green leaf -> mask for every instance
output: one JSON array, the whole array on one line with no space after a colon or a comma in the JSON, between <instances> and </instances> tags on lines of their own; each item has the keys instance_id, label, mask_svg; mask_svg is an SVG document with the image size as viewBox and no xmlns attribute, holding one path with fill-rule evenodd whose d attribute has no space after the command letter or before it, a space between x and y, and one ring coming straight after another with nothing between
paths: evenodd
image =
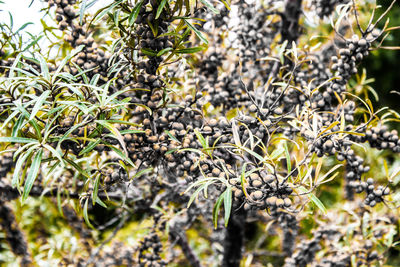
<instances>
[{"instance_id":1,"label":"green leaf","mask_svg":"<svg viewBox=\"0 0 400 267\"><path fill-rule=\"evenodd\" d=\"M5 121L3 121L1 127L0 126L0 131L2 131L4 127L6 127L11 120L17 115L19 114L19 110L15 110L14 112L13 110L13 113L7 117Z\"/></svg>"},{"instance_id":2,"label":"green leaf","mask_svg":"<svg viewBox=\"0 0 400 267\"><path fill-rule=\"evenodd\" d=\"M145 133L145 131L143 130L121 130L120 132L121 134L125 134L136 133L134 134L139 133Z\"/></svg>"},{"instance_id":3,"label":"green leaf","mask_svg":"<svg viewBox=\"0 0 400 267\"><path fill-rule=\"evenodd\" d=\"M90 175L84 170L75 162L67 158L64 158L65 161L73 167L81 174L87 178L89 179L90 177Z\"/></svg>"},{"instance_id":4,"label":"green leaf","mask_svg":"<svg viewBox=\"0 0 400 267\"><path fill-rule=\"evenodd\" d=\"M156 56L159 57L163 55L169 51L173 50L174 49L170 47L166 47L168 48L165 48L159 51Z\"/></svg>"},{"instance_id":5,"label":"green leaf","mask_svg":"<svg viewBox=\"0 0 400 267\"><path fill-rule=\"evenodd\" d=\"M98 197L98 193L99 183L101 175L99 174L97 175L96 176L96 180L95 178L92 194L92 202L93 206L94 206L96 202Z\"/></svg>"},{"instance_id":6,"label":"green leaf","mask_svg":"<svg viewBox=\"0 0 400 267\"><path fill-rule=\"evenodd\" d=\"M85 46L86 45L81 45L76 48L69 54L64 58L58 67L56 71L53 76L52 83L55 83L55 79L59 76L58 75L71 58L75 56L77 54L82 51L82 50Z\"/></svg>"},{"instance_id":7,"label":"green leaf","mask_svg":"<svg viewBox=\"0 0 400 267\"><path fill-rule=\"evenodd\" d=\"M0 137L0 142L13 143L29 143L38 142L38 140L30 138L18 137Z\"/></svg>"},{"instance_id":8,"label":"green leaf","mask_svg":"<svg viewBox=\"0 0 400 267\"><path fill-rule=\"evenodd\" d=\"M44 143L43 147L50 151L54 157L55 156L58 159L62 167L66 166L65 165L62 156L63 158L63 156L60 150L57 150L50 146L51 145L45 144Z\"/></svg>"},{"instance_id":9,"label":"green leaf","mask_svg":"<svg viewBox=\"0 0 400 267\"><path fill-rule=\"evenodd\" d=\"M40 148L36 154L34 158L30 167L30 170L28 174L27 178L25 182L24 190L22 198L23 203L27 198L30 192L34 182L38 175L43 153L43 148Z\"/></svg>"},{"instance_id":10,"label":"green leaf","mask_svg":"<svg viewBox=\"0 0 400 267\"><path fill-rule=\"evenodd\" d=\"M225 191L224 204L224 217L225 227L227 227L229 220L231 212L232 202L232 189L229 185Z\"/></svg>"},{"instance_id":11,"label":"green leaf","mask_svg":"<svg viewBox=\"0 0 400 267\"><path fill-rule=\"evenodd\" d=\"M61 216L64 216L62 208L61 192L61 190L59 187L57 191L57 197L56 195L57 201L57 205L59 213L63 215Z\"/></svg>"},{"instance_id":12,"label":"green leaf","mask_svg":"<svg viewBox=\"0 0 400 267\"><path fill-rule=\"evenodd\" d=\"M262 162L264 161L264 158L262 156L246 147L242 146L240 147L239 148L245 151L253 156Z\"/></svg>"},{"instance_id":13,"label":"green leaf","mask_svg":"<svg viewBox=\"0 0 400 267\"><path fill-rule=\"evenodd\" d=\"M183 19L186 24L196 35L201 41L208 45L208 41L199 30L195 28L195 26L186 19Z\"/></svg>"},{"instance_id":14,"label":"green leaf","mask_svg":"<svg viewBox=\"0 0 400 267\"><path fill-rule=\"evenodd\" d=\"M45 90L40 97L38 97L30 115L29 119L28 119L29 121L35 118L36 115L38 111L39 111L43 104L46 100L48 96L49 96L51 92L50 90Z\"/></svg>"},{"instance_id":15,"label":"green leaf","mask_svg":"<svg viewBox=\"0 0 400 267\"><path fill-rule=\"evenodd\" d=\"M232 120L231 127L232 125L231 129L232 127L232 132L236 146L241 147L241 143L239 135L238 128L234 120Z\"/></svg>"},{"instance_id":16,"label":"green leaf","mask_svg":"<svg viewBox=\"0 0 400 267\"><path fill-rule=\"evenodd\" d=\"M213 208L213 212L212 216L213 220L214 228L217 229L218 221L218 216L220 208L221 205L223 201L226 194L226 191L223 191L225 192L221 194L217 200Z\"/></svg>"},{"instance_id":17,"label":"green leaf","mask_svg":"<svg viewBox=\"0 0 400 267\"><path fill-rule=\"evenodd\" d=\"M231 9L228 3L224 0L220 0L225 6L227 9L228 10L230 11Z\"/></svg>"},{"instance_id":18,"label":"green leaf","mask_svg":"<svg viewBox=\"0 0 400 267\"><path fill-rule=\"evenodd\" d=\"M61 138L58 142L57 147L58 150L61 146L61 144L64 140L68 139L68 137L72 132L80 127L84 126L85 122L86 121L84 121L80 123L75 125L68 130Z\"/></svg>"},{"instance_id":19,"label":"green leaf","mask_svg":"<svg viewBox=\"0 0 400 267\"><path fill-rule=\"evenodd\" d=\"M188 202L187 207L188 208L190 207L193 202L197 197L198 195L201 191L202 190L204 189L206 185L204 183L203 185L197 188L196 190L191 196Z\"/></svg>"},{"instance_id":20,"label":"green leaf","mask_svg":"<svg viewBox=\"0 0 400 267\"><path fill-rule=\"evenodd\" d=\"M84 149L80 151L79 156L83 155L93 150L101 141L101 139L99 139L94 142L90 142Z\"/></svg>"},{"instance_id":21,"label":"green leaf","mask_svg":"<svg viewBox=\"0 0 400 267\"><path fill-rule=\"evenodd\" d=\"M278 159L281 155L281 154L285 152L285 149L281 147L279 147L273 151L270 156L271 159L273 160Z\"/></svg>"},{"instance_id":22,"label":"green leaf","mask_svg":"<svg viewBox=\"0 0 400 267\"><path fill-rule=\"evenodd\" d=\"M90 222L88 216L88 204L89 198L86 198L83 210L83 216L86 223L90 228L94 229L93 225Z\"/></svg>"},{"instance_id":23,"label":"green leaf","mask_svg":"<svg viewBox=\"0 0 400 267\"><path fill-rule=\"evenodd\" d=\"M34 36L30 36L32 37L32 42L28 43L26 47L22 49L22 52L24 52L28 50L30 48L38 43L43 37L43 35L41 36L39 36L35 38Z\"/></svg>"},{"instance_id":24,"label":"green leaf","mask_svg":"<svg viewBox=\"0 0 400 267\"><path fill-rule=\"evenodd\" d=\"M219 14L220 12L215 8L214 7L208 0L200 0L203 4L209 8L214 14Z\"/></svg>"},{"instance_id":25,"label":"green leaf","mask_svg":"<svg viewBox=\"0 0 400 267\"><path fill-rule=\"evenodd\" d=\"M37 148L37 146L35 146L28 149L17 161L14 170L12 180L12 185L13 187L17 187L19 191L20 179L19 175L22 168L22 165L30 160L33 150Z\"/></svg>"},{"instance_id":26,"label":"green leaf","mask_svg":"<svg viewBox=\"0 0 400 267\"><path fill-rule=\"evenodd\" d=\"M108 105L108 104L118 96L122 94L131 90L131 88L126 88L128 89L120 90L118 91L113 94L106 99L104 103L104 106Z\"/></svg>"},{"instance_id":27,"label":"green leaf","mask_svg":"<svg viewBox=\"0 0 400 267\"><path fill-rule=\"evenodd\" d=\"M24 115L20 115L19 117L14 124L14 127L13 125L11 136L13 137L17 137L22 128L25 124L25 117Z\"/></svg>"},{"instance_id":28,"label":"green leaf","mask_svg":"<svg viewBox=\"0 0 400 267\"><path fill-rule=\"evenodd\" d=\"M134 103L134 105L141 107L145 109L146 109L147 113L148 111L151 117L152 114L152 110L147 106L143 104Z\"/></svg>"},{"instance_id":29,"label":"green leaf","mask_svg":"<svg viewBox=\"0 0 400 267\"><path fill-rule=\"evenodd\" d=\"M155 35L155 38L158 34L158 28L157 26L152 24L151 21L150 22L147 18L147 23L152 31L154 37Z\"/></svg>"},{"instance_id":30,"label":"green leaf","mask_svg":"<svg viewBox=\"0 0 400 267\"><path fill-rule=\"evenodd\" d=\"M113 3L105 7L98 10L94 16L92 20L89 24L88 28L90 28L90 24L91 26L92 22L95 23L102 19L103 17L123 1L124 0L117 0Z\"/></svg>"},{"instance_id":31,"label":"green leaf","mask_svg":"<svg viewBox=\"0 0 400 267\"><path fill-rule=\"evenodd\" d=\"M301 186L297 189L303 193L307 193L307 197L322 211L326 216L327 212L327 211L324 205L313 193L310 192L309 193L307 189L302 186Z\"/></svg>"},{"instance_id":32,"label":"green leaf","mask_svg":"<svg viewBox=\"0 0 400 267\"><path fill-rule=\"evenodd\" d=\"M136 167L134 163L121 151L113 146L107 146L109 147L114 151L124 160L129 163L132 167Z\"/></svg>"},{"instance_id":33,"label":"green leaf","mask_svg":"<svg viewBox=\"0 0 400 267\"><path fill-rule=\"evenodd\" d=\"M107 208L107 205L98 197L97 196L96 203L98 204L105 208Z\"/></svg>"},{"instance_id":34,"label":"green leaf","mask_svg":"<svg viewBox=\"0 0 400 267\"><path fill-rule=\"evenodd\" d=\"M33 26L33 23L32 22L28 22L24 24L13 34L16 34L26 28L27 26L32 24Z\"/></svg>"},{"instance_id":35,"label":"green leaf","mask_svg":"<svg viewBox=\"0 0 400 267\"><path fill-rule=\"evenodd\" d=\"M177 138L173 136L168 130L164 130L165 133L173 140L179 143L182 143L177 139L175 139Z\"/></svg>"},{"instance_id":36,"label":"green leaf","mask_svg":"<svg viewBox=\"0 0 400 267\"><path fill-rule=\"evenodd\" d=\"M198 52L204 50L205 48L201 46L197 46L199 47L185 48L174 51L177 53L184 54L190 54Z\"/></svg>"},{"instance_id":37,"label":"green leaf","mask_svg":"<svg viewBox=\"0 0 400 267\"><path fill-rule=\"evenodd\" d=\"M141 7L143 3L143 1L140 1L132 10L132 11L128 19L129 25L130 26L132 26L136 20L141 9Z\"/></svg>"},{"instance_id":38,"label":"green leaf","mask_svg":"<svg viewBox=\"0 0 400 267\"><path fill-rule=\"evenodd\" d=\"M166 4L167 0L162 0L159 6L158 7L155 19L158 19L161 13L164 8L165 4Z\"/></svg>"},{"instance_id":39,"label":"green leaf","mask_svg":"<svg viewBox=\"0 0 400 267\"><path fill-rule=\"evenodd\" d=\"M246 169L247 163L244 163L242 167L241 176L240 175L241 187L243 192L246 198L248 197L246 187L245 189L245 185L246 179L245 181L246 175L245 176L246 172Z\"/></svg>"},{"instance_id":40,"label":"green leaf","mask_svg":"<svg viewBox=\"0 0 400 267\"><path fill-rule=\"evenodd\" d=\"M123 138L121 134L117 128L112 125L113 124L108 123L108 121L104 120L95 120L96 123L100 124L108 129L112 133L113 133L115 138L119 141L124 151L126 156L128 156L128 151L127 151L125 143Z\"/></svg>"},{"instance_id":41,"label":"green leaf","mask_svg":"<svg viewBox=\"0 0 400 267\"><path fill-rule=\"evenodd\" d=\"M146 55L149 56L157 56L157 52L151 49L147 48L143 48L145 47L141 48L141 52Z\"/></svg>"},{"instance_id":42,"label":"green leaf","mask_svg":"<svg viewBox=\"0 0 400 267\"><path fill-rule=\"evenodd\" d=\"M50 81L50 76L48 67L46 62L42 55L38 54L39 61L40 63L41 73L46 80L49 81Z\"/></svg>"},{"instance_id":43,"label":"green leaf","mask_svg":"<svg viewBox=\"0 0 400 267\"><path fill-rule=\"evenodd\" d=\"M84 13L86 11L87 5L87 0L83 0L80 8L80 13L79 24L82 25Z\"/></svg>"},{"instance_id":44,"label":"green leaf","mask_svg":"<svg viewBox=\"0 0 400 267\"><path fill-rule=\"evenodd\" d=\"M194 129L194 131L200 143L204 149L207 149L208 147L205 139L201 133L196 129Z\"/></svg>"},{"instance_id":45,"label":"green leaf","mask_svg":"<svg viewBox=\"0 0 400 267\"><path fill-rule=\"evenodd\" d=\"M22 56L22 53L19 53L15 59L11 68L10 69L8 77L11 78L12 78L16 75L15 74L13 70L16 70L21 71L21 70L21 69L17 69L16 67L20 61ZM27 73L25 74L29 74L29 72L24 72L23 69L22 72Z\"/></svg>"},{"instance_id":46,"label":"green leaf","mask_svg":"<svg viewBox=\"0 0 400 267\"><path fill-rule=\"evenodd\" d=\"M151 172L153 169L153 167L149 167L149 168L144 169L137 172L131 179L132 179L142 176L144 174Z\"/></svg>"}]
</instances>

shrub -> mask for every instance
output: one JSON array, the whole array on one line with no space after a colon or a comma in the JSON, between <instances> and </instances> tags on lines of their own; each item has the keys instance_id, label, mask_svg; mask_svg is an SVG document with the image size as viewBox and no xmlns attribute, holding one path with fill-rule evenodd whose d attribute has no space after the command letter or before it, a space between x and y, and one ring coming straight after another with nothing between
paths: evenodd
<instances>
[{"instance_id":1,"label":"shrub","mask_svg":"<svg viewBox=\"0 0 400 267\"><path fill-rule=\"evenodd\" d=\"M240 1L230 2L146 0L139 1L115 0L92 14L87 10L97 1L47 0L43 34L26 42L16 40L21 33L2 23L0 103L1 137L0 199L1 226L4 231L0 261L11 264L18 257L24 266L52 264L79 266L262 266L346 266L396 265L400 260L395 252L398 241L398 196L400 139L392 123L400 120L398 111L385 108L375 110L370 97L377 99L379 91L372 88L366 70L358 67L373 49L398 49L385 45L385 39L398 27L389 25L388 11L396 4L394 0L386 10L368 1ZM47 26L45 21L55 22L57 27Z\"/></svg>"}]
</instances>

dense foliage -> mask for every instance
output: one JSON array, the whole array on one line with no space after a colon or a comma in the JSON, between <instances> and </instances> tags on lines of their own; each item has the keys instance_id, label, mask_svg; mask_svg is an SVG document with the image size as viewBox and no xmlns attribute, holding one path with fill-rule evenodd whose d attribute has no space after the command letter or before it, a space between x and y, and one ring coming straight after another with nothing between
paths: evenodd
<instances>
[{"instance_id":1,"label":"dense foliage","mask_svg":"<svg viewBox=\"0 0 400 267\"><path fill-rule=\"evenodd\" d=\"M374 107L382 90L395 96L400 93L396 88L373 88L367 75L369 64L359 65L375 50L391 50L399 48L385 43L399 27L390 24L388 11L396 5L395 0L384 8L371 1L325 0L248 1L116 0L94 12L90 9L97 1L47 0L43 11L43 33L26 39L25 26L15 31L10 23L1 24L0 74L0 264L27 266L383 266L398 266L399 223L400 141L396 128L400 117L399 110Z\"/></svg>"}]
</instances>

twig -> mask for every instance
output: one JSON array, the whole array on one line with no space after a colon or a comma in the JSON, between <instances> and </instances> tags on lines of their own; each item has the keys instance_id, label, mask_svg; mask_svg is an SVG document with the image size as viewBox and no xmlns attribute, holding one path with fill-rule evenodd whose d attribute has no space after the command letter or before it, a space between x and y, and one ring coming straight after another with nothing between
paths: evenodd
<instances>
[{"instance_id":1,"label":"twig","mask_svg":"<svg viewBox=\"0 0 400 267\"><path fill-rule=\"evenodd\" d=\"M362 34L363 36L364 34L364 33L363 29L362 29L358 19L358 14L355 3L355 0L352 0L353 7L354 13L354 14L358 28Z\"/></svg>"},{"instance_id":2,"label":"twig","mask_svg":"<svg viewBox=\"0 0 400 267\"><path fill-rule=\"evenodd\" d=\"M236 213L232 214L226 230L224 244L224 249L222 265L224 267L240 267L240 262L242 258L242 248L244 244L244 236L246 212L242 208Z\"/></svg>"},{"instance_id":3,"label":"twig","mask_svg":"<svg viewBox=\"0 0 400 267\"><path fill-rule=\"evenodd\" d=\"M373 30L379 22L384 18L391 9L396 1L397 0L393 0L389 7L385 10L385 11L377 20L374 24L372 28Z\"/></svg>"},{"instance_id":4,"label":"twig","mask_svg":"<svg viewBox=\"0 0 400 267\"><path fill-rule=\"evenodd\" d=\"M122 218L118 225L117 226L113 231L111 235L105 240L101 243L101 244L91 255L89 259L86 264L88 266L93 262L99 253L106 243L110 242L115 236L119 230L123 227L125 223L130 216L127 216L127 212L125 211L122 216Z\"/></svg>"},{"instance_id":5,"label":"twig","mask_svg":"<svg viewBox=\"0 0 400 267\"><path fill-rule=\"evenodd\" d=\"M191 267L202 267L200 261L197 256L193 251L189 244L185 233L181 232L176 229L171 229L170 234L170 235L175 242L181 247L182 251L186 258L189 262Z\"/></svg>"}]
</instances>

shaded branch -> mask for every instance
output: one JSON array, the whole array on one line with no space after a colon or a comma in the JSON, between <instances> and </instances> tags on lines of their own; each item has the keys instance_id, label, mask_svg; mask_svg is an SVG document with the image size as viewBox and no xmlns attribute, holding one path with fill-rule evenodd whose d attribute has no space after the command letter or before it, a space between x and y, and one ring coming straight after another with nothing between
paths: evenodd
<instances>
[{"instance_id":1,"label":"shaded branch","mask_svg":"<svg viewBox=\"0 0 400 267\"><path fill-rule=\"evenodd\" d=\"M246 222L245 217L246 219L246 213L242 207L235 213L231 214L230 220L227 227L225 235L224 246L223 260L222 265L224 267L240 267L240 262L242 258L242 249L244 245L245 226Z\"/></svg>"},{"instance_id":2,"label":"shaded branch","mask_svg":"<svg viewBox=\"0 0 400 267\"><path fill-rule=\"evenodd\" d=\"M29 254L28 246L25 235L22 230L18 226L18 224L14 215L13 210L4 203L5 202L0 201L0 227L4 230L5 234L5 238L10 246L13 253L18 256L22 256L21 263L20 261L20 266L31 266L32 260L30 253Z\"/></svg>"},{"instance_id":3,"label":"shaded branch","mask_svg":"<svg viewBox=\"0 0 400 267\"><path fill-rule=\"evenodd\" d=\"M202 267L200 261L197 256L193 251L189 244L187 239L186 234L181 232L176 229L171 229L170 231L170 235L172 239L172 240L176 241L179 246L181 247L182 251L186 258L189 262L191 267Z\"/></svg>"}]
</instances>

